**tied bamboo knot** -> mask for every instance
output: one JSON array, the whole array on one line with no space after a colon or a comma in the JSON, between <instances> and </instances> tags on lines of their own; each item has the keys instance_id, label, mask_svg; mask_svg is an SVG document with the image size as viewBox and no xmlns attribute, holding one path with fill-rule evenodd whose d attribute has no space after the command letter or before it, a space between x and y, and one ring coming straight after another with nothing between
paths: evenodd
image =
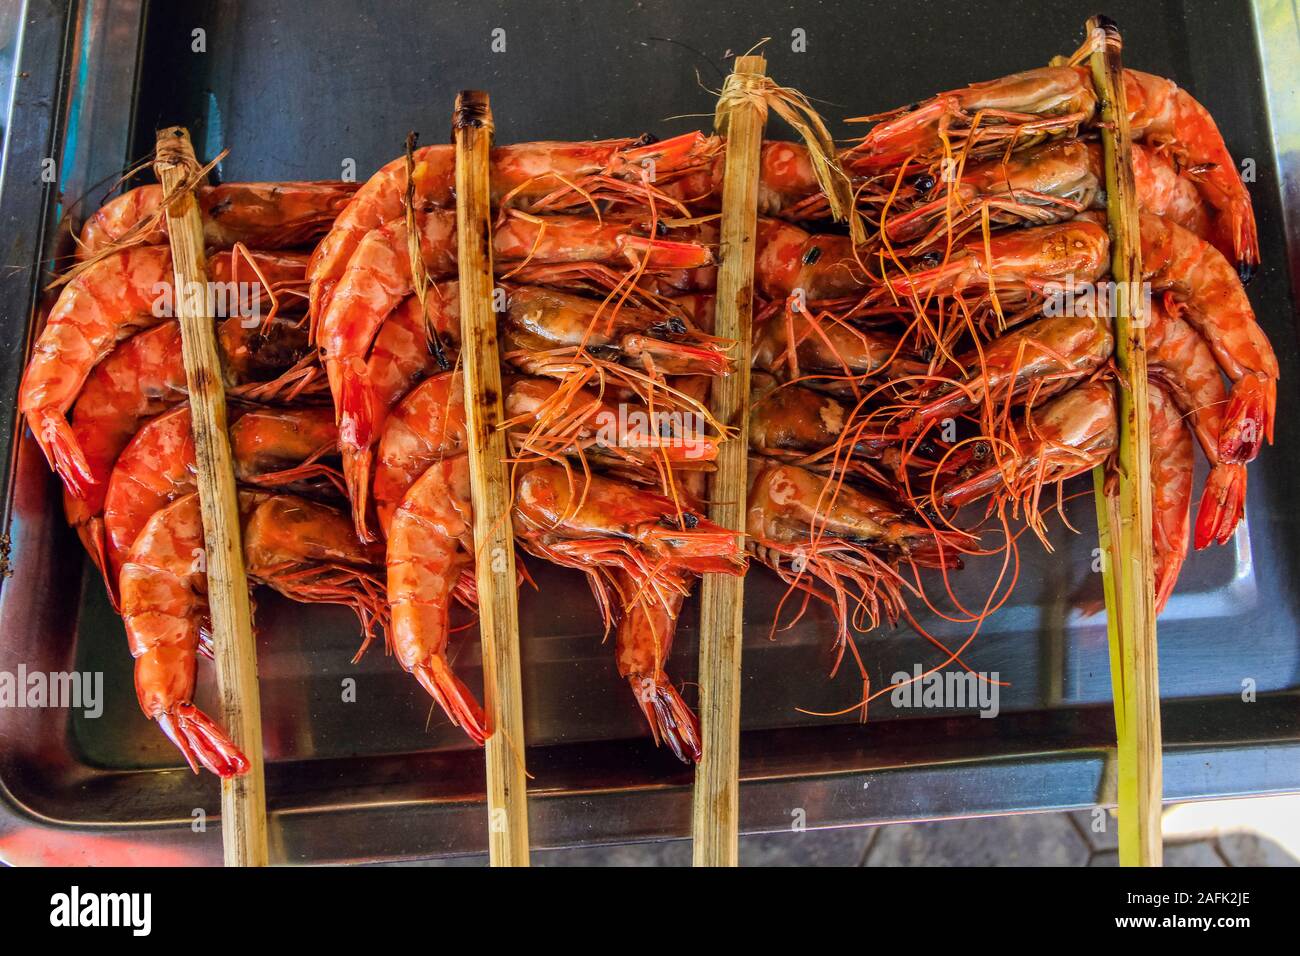
<instances>
[{"instance_id":1,"label":"tied bamboo knot","mask_svg":"<svg viewBox=\"0 0 1300 956\"><path fill-rule=\"evenodd\" d=\"M229 153L229 148L225 148L212 160L206 164L200 164L191 152L187 152L182 143L180 126L172 130L172 136L156 145L153 158L125 172L117 185L125 183L135 174L148 167L156 169L181 169L183 173L179 181L169 188L164 186L163 194L156 209L133 225L117 239L102 246L92 255L78 262L46 285L46 291L62 287L75 279L95 264L122 251L142 244L164 223L167 213L178 199L204 185L208 175ZM74 231L73 239L79 246L81 241Z\"/></svg>"},{"instance_id":2,"label":"tied bamboo knot","mask_svg":"<svg viewBox=\"0 0 1300 956\"><path fill-rule=\"evenodd\" d=\"M183 174L171 189L166 189L160 203L160 210L169 207L184 194L191 193L205 181L208 175L229 153L229 148L224 149L212 160L206 164L200 164L191 150L186 148L187 143L179 126L171 130L172 135L166 138L160 137L156 145L153 165L155 169L179 169Z\"/></svg>"},{"instance_id":3,"label":"tied bamboo knot","mask_svg":"<svg viewBox=\"0 0 1300 956\"><path fill-rule=\"evenodd\" d=\"M854 243L861 244L866 241L865 225L856 209L851 181L839 162L833 140L822 118L804 94L792 88L780 86L767 75L749 72L732 72L721 91L715 113L715 129L725 136L729 117L734 110L744 107L756 110L765 123L769 109L774 112L797 132L807 148L815 177L828 202L834 221L848 222Z\"/></svg>"}]
</instances>

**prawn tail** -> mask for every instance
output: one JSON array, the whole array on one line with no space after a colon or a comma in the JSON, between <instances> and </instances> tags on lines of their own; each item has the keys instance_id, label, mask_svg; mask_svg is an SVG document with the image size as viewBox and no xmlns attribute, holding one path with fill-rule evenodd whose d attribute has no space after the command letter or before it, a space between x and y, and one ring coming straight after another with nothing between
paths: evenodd
<instances>
[{"instance_id":1,"label":"prawn tail","mask_svg":"<svg viewBox=\"0 0 1300 956\"><path fill-rule=\"evenodd\" d=\"M1156 554L1156 565L1154 578L1155 594L1155 612L1157 616L1163 612L1174 589L1185 558L1185 554L1170 553ZM1185 538L1183 546L1185 550Z\"/></svg>"},{"instance_id":2,"label":"prawn tail","mask_svg":"<svg viewBox=\"0 0 1300 956\"><path fill-rule=\"evenodd\" d=\"M178 704L165 712L155 715L155 719L168 737L180 751L193 771L197 773L200 765L222 778L235 777L248 771L250 762L218 724L211 718L191 704Z\"/></svg>"},{"instance_id":3,"label":"prawn tail","mask_svg":"<svg viewBox=\"0 0 1300 956\"><path fill-rule=\"evenodd\" d=\"M1242 377L1233 385L1219 437L1219 456L1221 461L1232 463L1253 461L1265 439L1271 444L1273 439L1273 418L1276 399L1276 384L1274 380L1258 375L1251 374Z\"/></svg>"},{"instance_id":4,"label":"prawn tail","mask_svg":"<svg viewBox=\"0 0 1300 956\"><path fill-rule=\"evenodd\" d=\"M369 529L368 520L372 451L369 446L363 448L345 447L342 454L343 462L343 471L348 497L351 503L353 522L358 538L366 544L376 540L375 534Z\"/></svg>"},{"instance_id":5,"label":"prawn tail","mask_svg":"<svg viewBox=\"0 0 1300 956\"><path fill-rule=\"evenodd\" d=\"M1212 468L1206 482L1198 510L1194 535L1194 547L1199 550L1212 543L1225 544L1231 537L1244 512L1246 488L1246 466L1240 463L1217 464Z\"/></svg>"},{"instance_id":6,"label":"prawn tail","mask_svg":"<svg viewBox=\"0 0 1300 956\"><path fill-rule=\"evenodd\" d=\"M453 597L464 607L470 610L476 610L478 605L477 580L473 567L463 570L454 587L452 593Z\"/></svg>"},{"instance_id":7,"label":"prawn tail","mask_svg":"<svg viewBox=\"0 0 1300 956\"><path fill-rule=\"evenodd\" d=\"M105 548L105 532L102 518L96 517L77 524L75 529L88 554L103 578L106 590L114 611L120 613L120 605L117 584L111 573Z\"/></svg>"},{"instance_id":8,"label":"prawn tail","mask_svg":"<svg viewBox=\"0 0 1300 956\"><path fill-rule=\"evenodd\" d=\"M78 499L85 498L91 486L97 482L78 440L66 418L60 414L52 412L40 412L29 419L33 431L51 467L59 476L68 492Z\"/></svg>"},{"instance_id":9,"label":"prawn tail","mask_svg":"<svg viewBox=\"0 0 1300 956\"><path fill-rule=\"evenodd\" d=\"M1231 246L1235 254L1235 262L1239 277L1243 285L1249 284L1256 273L1260 262L1260 255L1254 213L1248 200L1233 203L1230 213L1223 217L1230 224L1231 236Z\"/></svg>"},{"instance_id":10,"label":"prawn tail","mask_svg":"<svg viewBox=\"0 0 1300 956\"><path fill-rule=\"evenodd\" d=\"M629 684L648 723L656 745L665 744L682 763L690 764L699 762L702 751L698 718L682 698L676 688L662 674L657 678L634 675L628 677Z\"/></svg>"},{"instance_id":11,"label":"prawn tail","mask_svg":"<svg viewBox=\"0 0 1300 956\"><path fill-rule=\"evenodd\" d=\"M464 730L475 743L481 746L492 733L482 708L470 689L457 677L453 674L446 660L438 656L432 656L427 660L416 665L412 672L419 682L435 700L454 724Z\"/></svg>"}]
</instances>

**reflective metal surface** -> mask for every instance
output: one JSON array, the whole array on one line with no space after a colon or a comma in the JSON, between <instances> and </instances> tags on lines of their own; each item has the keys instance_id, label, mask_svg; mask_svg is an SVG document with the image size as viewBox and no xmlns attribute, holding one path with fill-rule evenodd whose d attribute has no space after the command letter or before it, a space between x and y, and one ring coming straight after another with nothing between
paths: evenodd
<instances>
[{"instance_id":1,"label":"reflective metal surface","mask_svg":"<svg viewBox=\"0 0 1300 956\"><path fill-rule=\"evenodd\" d=\"M829 4L807 12L765 0L728 13L673 1L619 11L568 4L319 2L305 20L298 5L260 0L174 4L94 0L26 5L21 35L5 40L15 69L0 196L5 255L0 281L0 436L11 575L0 584L0 669L103 671L105 710L96 720L58 710L0 709L0 858L14 862L218 862L218 785L180 768L175 751L137 709L122 629L62 518L56 485L33 443L15 427L13 401L41 284L35 263L67 247L54 225L82 194L93 209L121 170L151 147L155 124L185 122L202 152L233 147L220 172L224 180L338 177L351 162L361 178L398 153L408 128L443 141L455 91L477 85L492 91L500 141L672 133L703 124L712 107L715 87L728 50L768 35L771 73L825 102L829 119L872 112L945 88L1035 65L1074 47L1092 4L1046 2L1028 12L1000 4ZM1106 749L1113 736L1104 621L1078 610L1100 595L1089 484L1067 510L1080 536L1055 526L1053 554L1025 541L1015 598L983 627L965 660L1006 680L996 720L956 711L902 710L877 700L868 723L808 715L852 706L862 683L847 672L829 680L831 622L816 609L791 630L769 633L781 587L757 569L748 588L742 811L746 830L786 829L799 809L810 827L1077 806L1114 800ZM1235 156L1252 161L1264 267L1249 291L1283 363L1277 442L1252 469L1248 524L1231 547L1193 555L1159 629L1169 800L1300 788L1300 649L1296 629L1299 538L1289 493L1299 454L1294 269L1300 266L1296 217L1297 28L1290 4L1262 3L1257 27L1245 3L1110 4L1127 40L1126 63L1175 77L1213 111ZM357 627L346 611L296 606L259 592L257 615L274 858L284 862L375 860L478 851L485 845L481 755L430 708L426 695L379 649L352 667ZM534 843L539 846L685 836L689 825L689 772L649 742L580 578L532 562L540 590L521 596ZM908 630L867 634L858 643L875 686L940 656ZM694 677L696 610L685 612L671 671L679 682ZM999 566L977 561L956 579L968 599L987 591ZM38 180L45 157L56 158L64 204ZM968 629L923 617L934 634L960 642ZM476 648L464 647L456 666L477 682ZM806 30L808 53L790 51L794 29ZM506 52L492 53L493 29L505 29ZM1259 699L1243 702L1243 681Z\"/></svg>"}]
</instances>

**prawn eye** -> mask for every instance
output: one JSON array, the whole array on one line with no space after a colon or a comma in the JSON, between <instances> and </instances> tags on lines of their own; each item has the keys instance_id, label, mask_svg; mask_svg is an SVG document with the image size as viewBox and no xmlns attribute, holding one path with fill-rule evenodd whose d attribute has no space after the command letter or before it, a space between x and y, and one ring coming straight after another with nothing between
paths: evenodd
<instances>
[{"instance_id":1,"label":"prawn eye","mask_svg":"<svg viewBox=\"0 0 1300 956\"><path fill-rule=\"evenodd\" d=\"M920 258L919 263L922 268L929 269L937 268L941 261L940 253L932 251L924 254Z\"/></svg>"},{"instance_id":2,"label":"prawn eye","mask_svg":"<svg viewBox=\"0 0 1300 956\"><path fill-rule=\"evenodd\" d=\"M918 191L924 193L928 192L935 187L936 181L933 175L925 173L917 176L913 181L913 187Z\"/></svg>"},{"instance_id":3,"label":"prawn eye","mask_svg":"<svg viewBox=\"0 0 1300 956\"><path fill-rule=\"evenodd\" d=\"M980 441L973 444L973 454L976 460L982 460L988 457L991 450L987 442Z\"/></svg>"},{"instance_id":4,"label":"prawn eye","mask_svg":"<svg viewBox=\"0 0 1300 956\"><path fill-rule=\"evenodd\" d=\"M802 259L803 265L813 265L820 259L823 251L820 246L811 246L805 253Z\"/></svg>"},{"instance_id":5,"label":"prawn eye","mask_svg":"<svg viewBox=\"0 0 1300 956\"><path fill-rule=\"evenodd\" d=\"M633 147L641 147L655 144L659 142L659 137L653 134L647 132L642 134L633 141Z\"/></svg>"},{"instance_id":6,"label":"prawn eye","mask_svg":"<svg viewBox=\"0 0 1300 956\"><path fill-rule=\"evenodd\" d=\"M681 317L673 315L667 317L663 320L655 324L653 331L661 334L684 335L688 331L685 322Z\"/></svg>"},{"instance_id":7,"label":"prawn eye","mask_svg":"<svg viewBox=\"0 0 1300 956\"><path fill-rule=\"evenodd\" d=\"M668 529L678 531L695 529L698 525L700 520L698 516L691 512L683 512L679 523L678 516L668 514L662 515L660 519L660 524Z\"/></svg>"}]
</instances>

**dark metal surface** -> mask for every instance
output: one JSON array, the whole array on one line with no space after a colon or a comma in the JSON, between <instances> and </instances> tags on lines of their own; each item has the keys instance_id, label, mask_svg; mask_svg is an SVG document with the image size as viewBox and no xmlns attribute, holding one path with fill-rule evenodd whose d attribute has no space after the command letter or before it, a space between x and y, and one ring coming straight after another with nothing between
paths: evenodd
<instances>
[{"instance_id":1,"label":"dark metal surface","mask_svg":"<svg viewBox=\"0 0 1300 956\"><path fill-rule=\"evenodd\" d=\"M194 832L194 811L218 812L216 781L180 770L174 749L138 712L122 629L61 516L56 486L35 446L14 427L14 397L39 284L34 263L56 249L57 196L39 184L40 158L57 158L65 207L84 193L93 210L118 172L151 147L156 124L186 123L206 156L231 145L223 179L337 178L352 163L359 179L398 154L408 129L445 141L455 91L472 86L492 91L499 141L592 138L702 127L712 107L727 56L768 35L771 74L819 99L831 121L912 101L934 91L1036 65L1077 45L1092 4L786 4L763 1L702 11L700 4L313 3L217 2L142 4L142 0L27 3L22 37L0 39L17 60L0 201L5 247L0 323L0 429L13 574L0 587L0 670L102 670L108 699L97 720L66 712L0 709L0 859L213 863L220 855L218 826ZM830 620L820 612L768 640L780 588L759 569L750 579L745 663L742 818L747 830L787 828L799 808L811 827L1083 805L1114 799L1105 747L1113 741L1104 622L1077 609L1099 595L1092 506L1085 482L1068 512L1082 535L1053 527L1054 554L1026 541L1016 597L984 627L965 659L1006 679L997 720L947 711L900 711L881 699L865 725L798 712L848 708L862 689L851 674L828 680ZM1230 547L1193 555L1159 631L1169 799L1300 788L1296 566L1300 541L1288 495L1300 448L1296 419L1297 337L1290 265L1300 265L1300 238L1285 235L1280 176L1293 191L1296 171L1296 23L1288 5L1262 4L1271 80L1265 88L1250 6L1239 3L1110 3L1126 38L1126 64L1174 77L1212 110L1235 156L1256 162L1255 200L1265 265L1249 291L1283 366L1276 444L1252 468L1248 524ZM357 629L346 611L291 605L260 592L257 621L275 858L289 862L382 859L477 851L485 844L481 755L430 709L426 695L379 650L351 667ZM540 590L521 596L534 843L540 846L682 836L689 826L689 773L649 742L580 579L533 563ZM896 672L941 659L910 631L866 634L859 645L876 687ZM679 682L694 676L695 614L686 610L671 671ZM988 589L998 567L979 561L956 579L968 597ZM465 647L456 666L476 682L477 649ZM936 635L961 639L968 629L924 618ZM790 50L793 30L806 31L807 53ZM1243 681L1253 681L1259 701L1242 702ZM491 52L495 29L505 30L505 52ZM344 680L356 680L356 703L344 702Z\"/></svg>"}]
</instances>

